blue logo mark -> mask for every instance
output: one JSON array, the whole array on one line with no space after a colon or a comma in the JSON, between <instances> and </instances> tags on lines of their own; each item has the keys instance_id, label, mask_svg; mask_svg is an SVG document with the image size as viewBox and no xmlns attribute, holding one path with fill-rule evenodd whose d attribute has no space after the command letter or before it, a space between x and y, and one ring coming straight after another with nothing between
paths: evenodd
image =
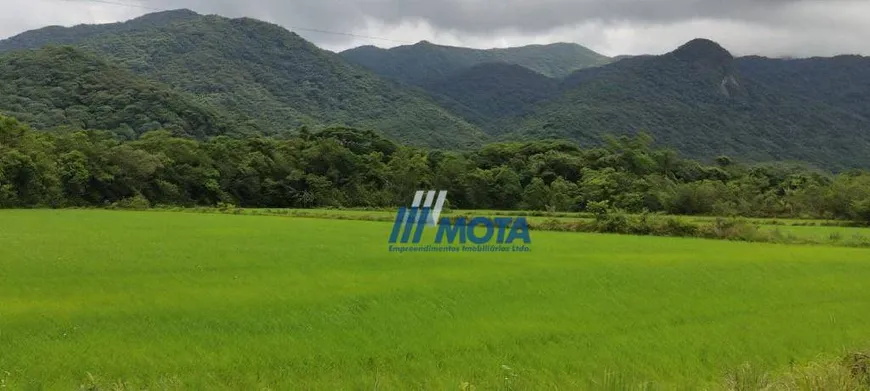
<instances>
[{"instance_id":1,"label":"blue logo mark","mask_svg":"<svg viewBox=\"0 0 870 391\"><path fill-rule=\"evenodd\" d=\"M399 208L389 239L390 252L459 252L463 251L484 252L530 252L531 240L527 221L525 217L498 217L494 218L484 217L459 217L452 221L447 217L440 218L448 191L418 191L410 208ZM437 227L434 243L429 245L421 244L425 227ZM404 246L396 246L397 242Z\"/></svg>"}]
</instances>

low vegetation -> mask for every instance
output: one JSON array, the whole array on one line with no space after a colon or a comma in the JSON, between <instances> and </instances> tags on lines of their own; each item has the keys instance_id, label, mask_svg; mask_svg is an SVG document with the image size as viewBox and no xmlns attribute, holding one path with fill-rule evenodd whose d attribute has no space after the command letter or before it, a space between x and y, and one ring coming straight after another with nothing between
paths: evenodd
<instances>
[{"instance_id":1,"label":"low vegetation","mask_svg":"<svg viewBox=\"0 0 870 391\"><path fill-rule=\"evenodd\" d=\"M477 216L526 216L530 230L543 231L618 234L648 236L681 237L787 244L821 245L870 248L870 227L845 227L836 222L794 220L786 224L778 220L735 218L692 218L654 214L633 215L618 211L608 211L589 218L579 217L575 214L571 217L545 217L559 214L538 214L525 212L469 211L447 211L441 215L455 221L461 217L468 221ZM207 207L190 208L172 207L151 209L161 212L209 213L258 216L275 216L339 220L394 222L396 214L395 210L295 209L247 209L225 204L217 208ZM147 205L115 205L111 209L149 210Z\"/></svg>"},{"instance_id":2,"label":"low vegetation","mask_svg":"<svg viewBox=\"0 0 870 391\"><path fill-rule=\"evenodd\" d=\"M783 372L777 373L763 372L747 364L729 372L724 383L723 391L813 391L820 390L843 391L865 391L870 390L870 355L861 352L848 354L839 360L823 360L795 366Z\"/></svg>"},{"instance_id":3,"label":"low vegetation","mask_svg":"<svg viewBox=\"0 0 870 391\"><path fill-rule=\"evenodd\" d=\"M865 249L778 245L652 237L533 231L532 253L498 254L389 254L385 245L392 223L204 214L86 210L0 210L0 317L0 381L9 389L453 389L625 389L636 384L648 389L718 389L733 379L746 390L796 377L800 368L837 362L844 350L866 347L870 297L866 284L870 271Z\"/></svg>"}]
</instances>

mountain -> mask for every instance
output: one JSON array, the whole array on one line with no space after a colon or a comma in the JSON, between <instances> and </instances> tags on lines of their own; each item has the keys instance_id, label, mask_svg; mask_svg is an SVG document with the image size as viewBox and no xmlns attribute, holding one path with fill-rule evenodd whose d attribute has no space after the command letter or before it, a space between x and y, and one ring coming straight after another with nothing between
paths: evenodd
<instances>
[{"instance_id":1,"label":"mountain","mask_svg":"<svg viewBox=\"0 0 870 391\"><path fill-rule=\"evenodd\" d=\"M842 55L830 58L775 59L753 56L736 59L736 67L744 75L786 92L829 103L870 119L870 81L870 57L851 55Z\"/></svg>"},{"instance_id":2,"label":"mountain","mask_svg":"<svg viewBox=\"0 0 870 391\"><path fill-rule=\"evenodd\" d=\"M559 80L547 77L518 65L503 63L483 63L444 77L443 79L423 85L424 89L430 92L443 106L448 107L470 121L491 132L497 132L501 119L514 117L522 114L535 104L555 97L558 93Z\"/></svg>"},{"instance_id":3,"label":"mountain","mask_svg":"<svg viewBox=\"0 0 870 391\"><path fill-rule=\"evenodd\" d=\"M277 25L246 18L236 19L199 15L186 10L147 15L121 24L51 28L28 32L0 43L0 51L36 47L61 42L97 52L111 62L120 64L138 74L159 81L176 89L195 95L204 102L239 117L254 118L246 126L267 133L278 133L301 126L342 125L375 129L398 141L411 144L451 148L463 148L479 144L485 136L479 129L439 106L423 93L382 79L358 66L346 62L338 55L321 49Z\"/></svg>"},{"instance_id":4,"label":"mountain","mask_svg":"<svg viewBox=\"0 0 870 391\"><path fill-rule=\"evenodd\" d=\"M175 22L192 19L199 18L199 14L187 9L183 10L167 11L153 13L125 22L94 25L81 24L73 27L51 26L25 32L5 40L0 40L0 52L21 49L29 49L38 48L47 44L60 45L74 45L86 40L106 35L127 33L164 27Z\"/></svg>"},{"instance_id":5,"label":"mountain","mask_svg":"<svg viewBox=\"0 0 870 391\"><path fill-rule=\"evenodd\" d=\"M160 128L170 130L177 134L201 138L211 135L235 133L239 129L212 106L199 102L191 95L175 91L164 85L135 75L127 70L109 64L92 54L69 47L47 47L42 49L11 52L0 55L0 114L14 116L39 128L71 127L75 128L111 130L122 137L133 138L147 131Z\"/></svg>"},{"instance_id":6,"label":"mountain","mask_svg":"<svg viewBox=\"0 0 870 391\"><path fill-rule=\"evenodd\" d=\"M364 46L344 51L339 54L349 61L363 66L382 76L415 85L422 85L434 82L457 72L483 63L500 62L522 66L545 76L557 78L564 77L576 70L602 65L611 62L609 58L577 44L569 43L558 43L547 45L533 45L511 48L489 49L485 50L437 45L425 41L416 44L384 49L371 46Z\"/></svg>"},{"instance_id":7,"label":"mountain","mask_svg":"<svg viewBox=\"0 0 870 391\"><path fill-rule=\"evenodd\" d=\"M398 142L423 146L464 149L493 140L564 138L595 146L606 142L606 136L649 132L660 145L672 147L694 158L710 160L722 154L755 161L798 160L833 169L870 166L870 68L870 59L859 56L798 59L736 58L715 42L698 38L665 55L623 56L616 62L573 43L485 50L440 46L426 42L389 49L362 47L336 54L321 49L279 26L246 18L231 19L183 10L155 13L123 23L43 28L0 42L0 110L42 128L61 126L108 129L129 138L156 127L199 138L220 134L277 134L306 125L315 129L338 124L375 130ZM75 49L54 47L28 52L49 44L73 45Z\"/></svg>"},{"instance_id":8,"label":"mountain","mask_svg":"<svg viewBox=\"0 0 870 391\"><path fill-rule=\"evenodd\" d=\"M659 56L630 57L603 67L578 71L563 81L563 92L558 98L541 103L517 120L515 131L502 137L531 139L548 138L569 138L588 144L600 144L606 134L631 134L642 130L650 132L660 144L673 147L693 157L709 159L719 155L730 155L758 161L771 160L799 160L835 168L870 167L870 119L845 105L835 103L837 97L847 100L848 93L820 93L808 95L798 87L787 87L788 80L798 79L803 72L799 71L779 83L771 83L772 74L762 78L758 69L749 77L742 72L750 66L735 59L723 48L714 42L698 38L670 53ZM842 82L849 85L851 79Z\"/></svg>"}]
</instances>

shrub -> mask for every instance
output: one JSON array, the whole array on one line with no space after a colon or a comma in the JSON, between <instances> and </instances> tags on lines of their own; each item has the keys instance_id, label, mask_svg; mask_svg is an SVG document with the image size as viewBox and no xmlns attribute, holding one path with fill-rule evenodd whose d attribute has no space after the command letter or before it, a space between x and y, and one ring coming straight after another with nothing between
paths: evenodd
<instances>
[{"instance_id":1,"label":"shrub","mask_svg":"<svg viewBox=\"0 0 870 391\"><path fill-rule=\"evenodd\" d=\"M636 234L635 229L632 229L632 225L630 224L628 215L624 212L619 210L606 210L603 212L596 213L595 221L598 232L609 233L615 233Z\"/></svg>"},{"instance_id":2,"label":"shrub","mask_svg":"<svg viewBox=\"0 0 870 391\"><path fill-rule=\"evenodd\" d=\"M640 235L670 236L683 237L691 237L698 236L698 226L690 222L674 217L664 217L658 214L652 214L645 212L639 215L631 215L619 209L610 209L605 212L597 214L594 225L595 232Z\"/></svg>"},{"instance_id":3,"label":"shrub","mask_svg":"<svg viewBox=\"0 0 870 391\"><path fill-rule=\"evenodd\" d=\"M608 214L611 210L609 207L609 201L592 201L587 204L586 210L591 213L597 218Z\"/></svg>"},{"instance_id":4,"label":"shrub","mask_svg":"<svg viewBox=\"0 0 870 391\"><path fill-rule=\"evenodd\" d=\"M235 205L231 203L219 202L217 205L217 209L223 212L231 212L237 209L236 205Z\"/></svg>"},{"instance_id":5,"label":"shrub","mask_svg":"<svg viewBox=\"0 0 870 391\"><path fill-rule=\"evenodd\" d=\"M850 238L842 242L842 244L848 247L856 247L865 248L870 247L870 238L856 233Z\"/></svg>"},{"instance_id":6,"label":"shrub","mask_svg":"<svg viewBox=\"0 0 870 391\"><path fill-rule=\"evenodd\" d=\"M757 226L743 219L732 218L726 219L722 218L718 218L713 222L699 227L698 232L699 236L712 239L722 239L740 241L762 242L771 241L771 237L761 232Z\"/></svg>"},{"instance_id":7,"label":"shrub","mask_svg":"<svg viewBox=\"0 0 870 391\"><path fill-rule=\"evenodd\" d=\"M659 235L686 237L693 237L698 235L698 226L682 219L672 217L664 218L664 223L660 225L654 234Z\"/></svg>"},{"instance_id":8,"label":"shrub","mask_svg":"<svg viewBox=\"0 0 870 391\"><path fill-rule=\"evenodd\" d=\"M138 210L142 210L150 208L150 201L146 198L140 194L131 197L125 198L112 204L112 208L125 209Z\"/></svg>"}]
</instances>

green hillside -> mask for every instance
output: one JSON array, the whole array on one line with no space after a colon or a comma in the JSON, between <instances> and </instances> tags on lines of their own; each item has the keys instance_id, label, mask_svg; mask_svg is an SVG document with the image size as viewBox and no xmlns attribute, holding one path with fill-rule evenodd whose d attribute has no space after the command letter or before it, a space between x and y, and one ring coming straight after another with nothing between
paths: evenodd
<instances>
[{"instance_id":1,"label":"green hillside","mask_svg":"<svg viewBox=\"0 0 870 391\"><path fill-rule=\"evenodd\" d=\"M144 23L141 18L126 23L135 27L121 28L117 25L90 26L87 34L79 34L80 40L69 39L64 30L52 28L50 33L27 33L0 44L0 49L35 47L60 41L77 45L97 52L137 73L198 96L204 101L228 112L255 119L250 126L264 133L277 133L294 129L301 125L345 125L375 129L401 142L438 147L460 148L479 144L484 136L477 128L440 107L423 94L383 80L363 69L343 61L338 55L321 49L279 26L254 20L192 15L190 11L176 11L160 14L164 23Z\"/></svg>"},{"instance_id":2,"label":"green hillside","mask_svg":"<svg viewBox=\"0 0 870 391\"><path fill-rule=\"evenodd\" d=\"M0 113L11 115L40 128L69 127L79 129L97 129L110 130L124 138L134 138L142 133L160 128L170 130L177 134L198 137L239 132L244 129L227 120L219 111L207 104L198 101L191 95L171 90L167 86L137 76L126 70L109 64L92 54L69 47L47 47L43 49L11 52L0 55Z\"/></svg>"},{"instance_id":3,"label":"green hillside","mask_svg":"<svg viewBox=\"0 0 870 391\"><path fill-rule=\"evenodd\" d=\"M781 59L773 59L754 56L736 59L736 65L741 73L746 76L786 92L815 100L823 101L862 116L870 118L870 61L870 57L851 55L844 55L831 58Z\"/></svg>"},{"instance_id":4,"label":"green hillside","mask_svg":"<svg viewBox=\"0 0 870 391\"><path fill-rule=\"evenodd\" d=\"M533 45L511 48L490 49L486 50L436 45L425 41L416 44L387 49L370 46L359 47L342 52L342 57L354 63L362 65L380 75L411 84L420 85L439 80L454 73L483 63L498 62L519 65L546 76L560 78L580 69L602 65L610 62L609 58L579 45L571 43L558 43L547 45Z\"/></svg>"},{"instance_id":5,"label":"green hillside","mask_svg":"<svg viewBox=\"0 0 870 391\"><path fill-rule=\"evenodd\" d=\"M4 40L0 40L0 52L13 50L38 48L47 44L64 45L74 45L86 40L113 34L120 34L165 27L170 24L184 20L200 18L199 14L186 9L172 11L156 12L125 22L91 25L84 24L71 27L55 26L50 26L25 32Z\"/></svg>"},{"instance_id":6,"label":"green hillside","mask_svg":"<svg viewBox=\"0 0 870 391\"><path fill-rule=\"evenodd\" d=\"M444 106L451 107L452 102L460 104L453 109L465 118L491 132L498 133L501 120L522 114L534 104L556 97L558 93L559 80L544 76L518 65L502 63L484 63L455 73L446 77L442 80L424 85L423 88L438 97Z\"/></svg>"},{"instance_id":7,"label":"green hillside","mask_svg":"<svg viewBox=\"0 0 870 391\"><path fill-rule=\"evenodd\" d=\"M586 144L599 144L606 133L631 134L641 130L649 131L660 144L671 146L693 157L709 159L723 154L756 160L800 160L835 168L845 168L870 165L870 120L829 101L744 76L729 53L711 40L695 40L666 55L627 58L605 67L580 71L565 79L562 96L535 107L530 114L518 119L517 131L506 137L535 139L556 137L574 139Z\"/></svg>"}]
</instances>

